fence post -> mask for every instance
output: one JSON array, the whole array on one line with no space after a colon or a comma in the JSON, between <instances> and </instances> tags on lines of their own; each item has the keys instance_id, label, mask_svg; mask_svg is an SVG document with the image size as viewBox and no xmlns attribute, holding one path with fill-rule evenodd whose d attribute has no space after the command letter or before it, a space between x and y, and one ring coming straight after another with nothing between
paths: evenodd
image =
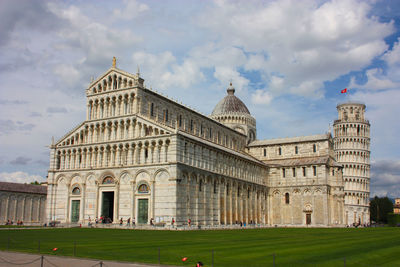
<instances>
[{"instance_id":1,"label":"fence post","mask_svg":"<svg viewBox=\"0 0 400 267\"><path fill-rule=\"evenodd\" d=\"M212 249L212 265L210 266L214 267L214 249Z\"/></svg>"},{"instance_id":2,"label":"fence post","mask_svg":"<svg viewBox=\"0 0 400 267\"><path fill-rule=\"evenodd\" d=\"M344 257L344 267L346 267L346 257Z\"/></svg>"},{"instance_id":3,"label":"fence post","mask_svg":"<svg viewBox=\"0 0 400 267\"><path fill-rule=\"evenodd\" d=\"M100 267L103 267L103 263L104 262L100 261Z\"/></svg>"},{"instance_id":4,"label":"fence post","mask_svg":"<svg viewBox=\"0 0 400 267\"><path fill-rule=\"evenodd\" d=\"M73 254L74 258L76 255L76 241L74 241Z\"/></svg>"},{"instance_id":5,"label":"fence post","mask_svg":"<svg viewBox=\"0 0 400 267\"><path fill-rule=\"evenodd\" d=\"M40 240L38 240L38 253L40 253Z\"/></svg>"},{"instance_id":6,"label":"fence post","mask_svg":"<svg viewBox=\"0 0 400 267\"><path fill-rule=\"evenodd\" d=\"M161 264L160 261L160 247L158 247L158 264L160 265Z\"/></svg>"},{"instance_id":7,"label":"fence post","mask_svg":"<svg viewBox=\"0 0 400 267\"><path fill-rule=\"evenodd\" d=\"M42 254L41 259L41 267L45 266L44 265L44 257Z\"/></svg>"},{"instance_id":8,"label":"fence post","mask_svg":"<svg viewBox=\"0 0 400 267\"><path fill-rule=\"evenodd\" d=\"M275 253L272 254L273 258L273 267L277 266L275 264L275 255L276 257Z\"/></svg>"}]
</instances>

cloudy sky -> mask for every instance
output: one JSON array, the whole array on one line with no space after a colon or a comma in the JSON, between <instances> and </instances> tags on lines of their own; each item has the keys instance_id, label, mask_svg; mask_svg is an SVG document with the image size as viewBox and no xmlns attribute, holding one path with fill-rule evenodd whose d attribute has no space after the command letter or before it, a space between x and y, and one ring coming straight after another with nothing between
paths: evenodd
<instances>
[{"instance_id":1,"label":"cloudy sky","mask_svg":"<svg viewBox=\"0 0 400 267\"><path fill-rule=\"evenodd\" d=\"M45 181L49 159L49 148L53 135L56 140L85 119L85 90L92 77L98 77L111 66L113 56L117 56L117 67L135 74L138 66L147 86L207 114L226 93L226 88L232 79L237 94L246 104L257 121L258 139L317 134L329 131L330 125L337 116L336 104L347 101L361 101L367 105L367 118L371 121L372 151L371 195L400 196L400 144L399 140L400 86L400 7L399 1L379 0L298 1L294 0L272 1L70 1L1 0L0 5L0 180L18 182ZM340 94L340 90L347 87L350 92L346 95Z\"/></svg>"}]
</instances>

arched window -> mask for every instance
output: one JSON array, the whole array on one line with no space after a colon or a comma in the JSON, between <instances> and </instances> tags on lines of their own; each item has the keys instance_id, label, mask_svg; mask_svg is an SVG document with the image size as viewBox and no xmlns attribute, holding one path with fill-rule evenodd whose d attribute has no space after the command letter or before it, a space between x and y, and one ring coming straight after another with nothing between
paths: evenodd
<instances>
[{"instance_id":1,"label":"arched window","mask_svg":"<svg viewBox=\"0 0 400 267\"><path fill-rule=\"evenodd\" d=\"M285 204L289 204L290 202L290 200L289 193L285 193Z\"/></svg>"},{"instance_id":2,"label":"arched window","mask_svg":"<svg viewBox=\"0 0 400 267\"><path fill-rule=\"evenodd\" d=\"M315 154L316 150L316 144L313 144L313 151Z\"/></svg>"},{"instance_id":3,"label":"arched window","mask_svg":"<svg viewBox=\"0 0 400 267\"><path fill-rule=\"evenodd\" d=\"M149 188L148 188L147 184L141 184L138 188L138 193L147 193L149 192Z\"/></svg>"},{"instance_id":4,"label":"arched window","mask_svg":"<svg viewBox=\"0 0 400 267\"><path fill-rule=\"evenodd\" d=\"M74 187L72 191L72 195L80 195L80 188L78 187Z\"/></svg>"},{"instance_id":5,"label":"arched window","mask_svg":"<svg viewBox=\"0 0 400 267\"><path fill-rule=\"evenodd\" d=\"M115 183L113 178L108 176L109 177L104 178L102 184L114 184Z\"/></svg>"}]
</instances>

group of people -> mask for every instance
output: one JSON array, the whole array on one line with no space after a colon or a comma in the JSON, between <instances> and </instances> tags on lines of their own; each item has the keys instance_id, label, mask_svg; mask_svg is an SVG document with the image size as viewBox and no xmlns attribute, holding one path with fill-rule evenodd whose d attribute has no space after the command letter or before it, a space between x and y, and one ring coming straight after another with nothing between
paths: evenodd
<instances>
[{"instance_id":1,"label":"group of people","mask_svg":"<svg viewBox=\"0 0 400 267\"><path fill-rule=\"evenodd\" d=\"M15 223L11 220L6 220L8 221L4 224L7 225L12 225ZM16 225L21 226L19 225L23 225L23 221L22 220L18 220L16 224Z\"/></svg>"},{"instance_id":2,"label":"group of people","mask_svg":"<svg viewBox=\"0 0 400 267\"><path fill-rule=\"evenodd\" d=\"M129 217L126 221L126 226L130 226L131 224L131 218ZM119 223L120 226L122 226L124 221L123 222L123 218L121 216ZM132 226L135 226L135 218L133 218L132 221Z\"/></svg>"}]
</instances>

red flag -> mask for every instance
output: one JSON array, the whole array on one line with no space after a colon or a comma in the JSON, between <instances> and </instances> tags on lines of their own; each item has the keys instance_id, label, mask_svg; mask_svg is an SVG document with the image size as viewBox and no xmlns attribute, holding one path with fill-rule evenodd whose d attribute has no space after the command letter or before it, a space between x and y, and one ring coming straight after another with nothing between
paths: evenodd
<instances>
[{"instance_id":1,"label":"red flag","mask_svg":"<svg viewBox=\"0 0 400 267\"><path fill-rule=\"evenodd\" d=\"M189 258L186 257L182 258L183 263L184 262L188 260L187 259Z\"/></svg>"},{"instance_id":2,"label":"red flag","mask_svg":"<svg viewBox=\"0 0 400 267\"><path fill-rule=\"evenodd\" d=\"M57 248L53 248L52 251L57 251L59 249Z\"/></svg>"},{"instance_id":3,"label":"red flag","mask_svg":"<svg viewBox=\"0 0 400 267\"><path fill-rule=\"evenodd\" d=\"M346 88L342 90L341 91L342 95L343 93L347 93L347 88Z\"/></svg>"}]
</instances>

